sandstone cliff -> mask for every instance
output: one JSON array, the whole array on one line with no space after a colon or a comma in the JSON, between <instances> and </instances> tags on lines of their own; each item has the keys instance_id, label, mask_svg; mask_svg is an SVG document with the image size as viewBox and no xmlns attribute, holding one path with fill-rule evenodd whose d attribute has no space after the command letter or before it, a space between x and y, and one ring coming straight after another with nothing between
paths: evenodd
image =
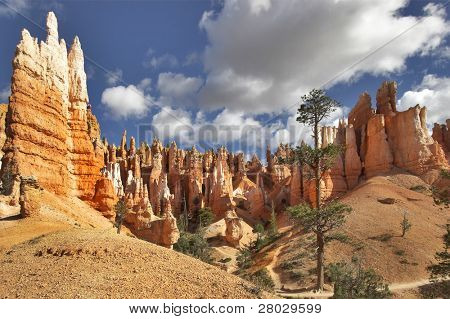
<instances>
[{"instance_id":1,"label":"sandstone cliff","mask_svg":"<svg viewBox=\"0 0 450 319\"><path fill-rule=\"evenodd\" d=\"M79 40L75 38L68 53L64 39L59 40L57 19L51 11L47 17L47 40L39 42L24 29L14 57L10 99L6 123L7 128L6 132L7 138L4 146L3 169L8 169L14 174L26 176L34 175L38 180L41 186L57 194L77 196L84 199L91 199L94 194L96 180L100 177L100 169L104 166L102 145L97 132L93 134L90 128L89 121L97 123L89 108L83 54Z\"/></svg>"}]
</instances>

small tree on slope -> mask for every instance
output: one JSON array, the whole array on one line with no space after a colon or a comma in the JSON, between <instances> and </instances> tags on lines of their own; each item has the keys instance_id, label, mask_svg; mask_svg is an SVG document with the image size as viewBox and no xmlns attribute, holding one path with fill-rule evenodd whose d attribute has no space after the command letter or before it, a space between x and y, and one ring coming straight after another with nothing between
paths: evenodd
<instances>
[{"instance_id":1,"label":"small tree on slope","mask_svg":"<svg viewBox=\"0 0 450 319\"><path fill-rule=\"evenodd\" d=\"M314 173L315 191L314 209L304 205L301 205L288 209L301 225L308 229L312 230L316 235L317 253L317 289L322 290L324 282L324 257L325 233L343 224L345 219L345 215L351 211L351 207L335 202L324 206L321 199L321 181L323 174L333 166L337 157L343 149L340 145L330 144L322 148L320 145L320 125L321 121L327 118L340 105L340 103L325 95L325 91L313 89L310 93L302 97L304 103L299 107L297 121L302 124L310 126L313 132L312 136L314 141L313 147L303 143L293 151L292 158L288 159L289 162L304 164L308 165Z\"/></svg>"},{"instance_id":2,"label":"small tree on slope","mask_svg":"<svg viewBox=\"0 0 450 319\"><path fill-rule=\"evenodd\" d=\"M325 234L341 226L345 221L346 215L352 211L351 207L335 201L318 208L313 208L305 204L298 205L293 207L289 207L288 211L293 218L297 220L299 224L303 226L306 231L312 231L316 234L317 242L317 264L316 268L317 274L317 289L322 291L324 282L324 260L325 238Z\"/></svg>"}]
</instances>

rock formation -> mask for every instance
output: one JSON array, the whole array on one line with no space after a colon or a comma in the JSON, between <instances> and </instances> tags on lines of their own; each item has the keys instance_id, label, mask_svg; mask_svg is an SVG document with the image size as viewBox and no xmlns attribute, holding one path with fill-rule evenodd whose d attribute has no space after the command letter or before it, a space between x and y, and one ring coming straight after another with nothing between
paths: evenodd
<instances>
[{"instance_id":1,"label":"rock formation","mask_svg":"<svg viewBox=\"0 0 450 319\"><path fill-rule=\"evenodd\" d=\"M95 185L103 165L103 147L99 137L99 131L91 129L99 126L89 108L83 54L79 40L75 38L68 54L65 41L59 40L56 16L51 11L47 17L47 40L39 42L24 29L14 57L10 99L7 117L6 141L3 147L4 155L2 161L3 168L23 176L34 175L42 187L57 194L78 196L83 199L91 199L94 194Z\"/></svg>"},{"instance_id":2,"label":"rock formation","mask_svg":"<svg viewBox=\"0 0 450 319\"><path fill-rule=\"evenodd\" d=\"M243 230L242 219L238 217L234 211L230 210L226 212L225 217L225 223L226 227L225 232L225 238L228 243L237 248L239 248L240 244L240 241L243 236Z\"/></svg>"}]
</instances>

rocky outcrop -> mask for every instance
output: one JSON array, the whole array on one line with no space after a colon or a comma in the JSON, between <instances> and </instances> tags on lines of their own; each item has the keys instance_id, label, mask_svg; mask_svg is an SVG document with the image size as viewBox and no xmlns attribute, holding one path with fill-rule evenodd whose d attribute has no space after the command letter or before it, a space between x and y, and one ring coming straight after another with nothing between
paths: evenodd
<instances>
[{"instance_id":1,"label":"rocky outcrop","mask_svg":"<svg viewBox=\"0 0 450 319\"><path fill-rule=\"evenodd\" d=\"M388 172L392 169L393 157L387 138L385 124L385 119L383 114L378 114L372 118L367 122L366 141L367 149L364 164L364 170L366 177L371 177L380 174Z\"/></svg>"},{"instance_id":2,"label":"rocky outcrop","mask_svg":"<svg viewBox=\"0 0 450 319\"><path fill-rule=\"evenodd\" d=\"M113 180L107 177L103 177L98 179L95 186L95 193L92 200L96 209L103 213L104 216L113 220L115 216L114 207L118 199L113 185Z\"/></svg>"},{"instance_id":3,"label":"rocky outcrop","mask_svg":"<svg viewBox=\"0 0 450 319\"><path fill-rule=\"evenodd\" d=\"M386 128L388 139L394 158L393 164L398 167L405 169L416 175L420 175L424 174L431 169L442 167L447 164L444 152L437 142L430 137L426 126L426 107L415 106L403 112L398 112L392 116L386 117Z\"/></svg>"},{"instance_id":4,"label":"rocky outcrop","mask_svg":"<svg viewBox=\"0 0 450 319\"><path fill-rule=\"evenodd\" d=\"M433 140L437 142L443 149L446 152L450 152L450 119L447 119L446 124L441 124L435 123L433 128L432 135Z\"/></svg>"},{"instance_id":5,"label":"rocky outcrop","mask_svg":"<svg viewBox=\"0 0 450 319\"><path fill-rule=\"evenodd\" d=\"M359 178L361 174L362 170L362 165L360 157L357 150L356 136L355 131L353 125L349 125L349 126L345 128L345 160L344 158L345 166L345 173L347 184L349 189L353 189L359 182Z\"/></svg>"},{"instance_id":6,"label":"rocky outcrop","mask_svg":"<svg viewBox=\"0 0 450 319\"><path fill-rule=\"evenodd\" d=\"M234 247L239 248L240 244L240 241L243 236L243 230L242 219L238 217L234 211L231 210L226 212L225 217L225 222L226 226L225 233L225 238L228 243Z\"/></svg>"},{"instance_id":7,"label":"rocky outcrop","mask_svg":"<svg viewBox=\"0 0 450 319\"><path fill-rule=\"evenodd\" d=\"M378 90L376 98L377 102L377 106L376 113L379 114L383 114L386 116L391 116L395 115L396 111L396 101L397 87L397 83L393 81L385 81Z\"/></svg>"},{"instance_id":8,"label":"rocky outcrop","mask_svg":"<svg viewBox=\"0 0 450 319\"><path fill-rule=\"evenodd\" d=\"M32 38L29 32L24 29L14 57L10 100L7 117L7 137L3 150L5 154L2 160L4 168L22 176L35 175L42 187L57 194L78 196L83 199L91 199L94 194L96 181L100 176L100 169L104 166L102 144L97 133L92 128L96 120L87 107L88 99L83 54L79 40L75 38L68 54L65 40L59 40L56 16L51 11L47 17L47 38L45 42Z\"/></svg>"}]
</instances>

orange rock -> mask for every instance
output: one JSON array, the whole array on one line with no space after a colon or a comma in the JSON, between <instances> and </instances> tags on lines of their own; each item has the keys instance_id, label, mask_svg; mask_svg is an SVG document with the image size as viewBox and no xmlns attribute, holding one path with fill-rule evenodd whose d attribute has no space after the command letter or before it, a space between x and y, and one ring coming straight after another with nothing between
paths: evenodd
<instances>
[{"instance_id":1,"label":"orange rock","mask_svg":"<svg viewBox=\"0 0 450 319\"><path fill-rule=\"evenodd\" d=\"M95 208L102 212L105 217L112 219L115 217L114 206L118 199L115 192L113 185L112 180L106 177L103 177L96 181L95 189L95 193L92 200L95 206Z\"/></svg>"},{"instance_id":2,"label":"orange rock","mask_svg":"<svg viewBox=\"0 0 450 319\"><path fill-rule=\"evenodd\" d=\"M103 147L101 141L96 140L95 119L86 108L88 102L83 54L78 38L75 38L68 54L64 40L59 41L56 16L49 12L47 19L47 40L38 44L37 39L32 38L27 30L23 30L21 40L17 47L13 63L13 71L9 109L7 137L4 147L3 165L15 173L25 176L35 175L41 186L58 194L74 195L86 199L91 199L94 194L96 180L100 177L100 170L103 166Z\"/></svg>"},{"instance_id":3,"label":"orange rock","mask_svg":"<svg viewBox=\"0 0 450 319\"><path fill-rule=\"evenodd\" d=\"M366 138L367 144L367 151L364 163L364 171L366 176L370 177L390 171L392 169L393 157L387 138L385 130L385 119L383 114L378 114L370 119L367 125L367 134Z\"/></svg>"},{"instance_id":4,"label":"orange rock","mask_svg":"<svg viewBox=\"0 0 450 319\"><path fill-rule=\"evenodd\" d=\"M234 247L238 248L240 245L240 241L243 236L243 230L242 219L238 217L234 211L230 210L225 213L225 222L226 226L225 233L225 237L226 241Z\"/></svg>"},{"instance_id":5,"label":"orange rock","mask_svg":"<svg viewBox=\"0 0 450 319\"><path fill-rule=\"evenodd\" d=\"M416 175L421 175L434 168L444 167L448 165L443 151L439 144L430 137L426 125L426 107L415 106L403 112L399 112L392 116L386 118L386 129L389 143L393 152L393 162L395 166L405 169Z\"/></svg>"},{"instance_id":6,"label":"orange rock","mask_svg":"<svg viewBox=\"0 0 450 319\"><path fill-rule=\"evenodd\" d=\"M358 154L357 149L356 138L355 131L352 125L347 126L345 129L345 174L348 186L349 189L353 189L358 183L359 179L362 169L362 165L361 160Z\"/></svg>"}]
</instances>

